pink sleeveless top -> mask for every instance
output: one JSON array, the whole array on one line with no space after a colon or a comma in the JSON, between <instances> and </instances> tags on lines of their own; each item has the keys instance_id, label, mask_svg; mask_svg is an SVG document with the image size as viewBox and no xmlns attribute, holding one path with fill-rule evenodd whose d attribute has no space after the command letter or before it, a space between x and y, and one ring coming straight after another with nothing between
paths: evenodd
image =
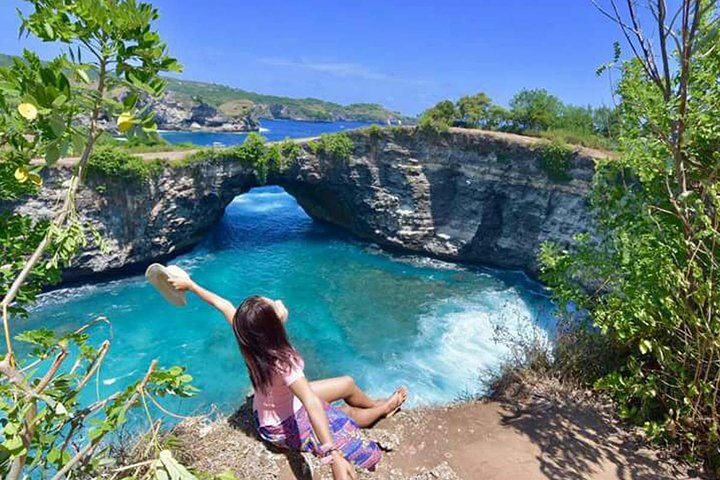
<instances>
[{"instance_id":1,"label":"pink sleeveless top","mask_svg":"<svg viewBox=\"0 0 720 480\"><path fill-rule=\"evenodd\" d=\"M304 361L300 358L298 363L288 372L279 372L273 376L272 381L265 392L255 391L253 403L253 409L257 414L260 426L275 426L281 424L283 420L291 416L302 407L302 403L295 396L289 387L293 383L297 380L304 377Z\"/></svg>"}]
</instances>

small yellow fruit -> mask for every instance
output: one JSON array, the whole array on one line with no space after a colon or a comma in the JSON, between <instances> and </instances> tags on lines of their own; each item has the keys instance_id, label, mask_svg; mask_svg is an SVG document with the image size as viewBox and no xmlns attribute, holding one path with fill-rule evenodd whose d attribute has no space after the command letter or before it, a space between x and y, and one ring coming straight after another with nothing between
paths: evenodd
<instances>
[{"instance_id":1,"label":"small yellow fruit","mask_svg":"<svg viewBox=\"0 0 720 480\"><path fill-rule=\"evenodd\" d=\"M127 131L133 127L134 123L134 118L131 114L126 112L121 114L118 118L117 123L118 130L123 133Z\"/></svg>"},{"instance_id":2,"label":"small yellow fruit","mask_svg":"<svg viewBox=\"0 0 720 480\"><path fill-rule=\"evenodd\" d=\"M18 107L18 111L22 117L26 119L31 121L36 119L38 114L38 110L37 110L36 106L31 103L21 103Z\"/></svg>"},{"instance_id":3,"label":"small yellow fruit","mask_svg":"<svg viewBox=\"0 0 720 480\"><path fill-rule=\"evenodd\" d=\"M29 173L25 167L19 167L15 170L14 175L15 179L20 183L23 183L27 181L29 177Z\"/></svg>"},{"instance_id":4,"label":"small yellow fruit","mask_svg":"<svg viewBox=\"0 0 720 480\"><path fill-rule=\"evenodd\" d=\"M42 176L41 178L40 175L34 173L30 173L28 176L29 180L35 185L38 186L42 186L43 182Z\"/></svg>"}]
</instances>

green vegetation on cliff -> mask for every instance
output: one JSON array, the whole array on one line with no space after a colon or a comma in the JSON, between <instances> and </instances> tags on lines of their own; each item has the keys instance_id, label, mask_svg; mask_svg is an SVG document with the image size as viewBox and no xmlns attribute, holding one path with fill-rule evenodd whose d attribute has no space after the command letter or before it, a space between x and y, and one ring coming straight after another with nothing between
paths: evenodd
<instances>
[{"instance_id":1,"label":"green vegetation on cliff","mask_svg":"<svg viewBox=\"0 0 720 480\"><path fill-rule=\"evenodd\" d=\"M455 102L444 100L424 112L419 119L419 126L442 132L453 126L503 131L541 137L552 141L605 149L613 148L617 132L617 111L606 107L583 107L566 104L543 89L520 90L512 99L508 109L493 103L489 96L481 92L474 95L463 96Z\"/></svg>"},{"instance_id":2,"label":"green vegetation on cliff","mask_svg":"<svg viewBox=\"0 0 720 480\"><path fill-rule=\"evenodd\" d=\"M191 154L185 158L171 163L172 167L180 167L199 162L217 159L228 159L235 160L243 165L252 168L259 183L265 183L269 174L285 170L292 162L296 160L302 149L300 145L290 139L281 142L267 143L265 138L254 132L248 135L243 144L225 148L205 148Z\"/></svg>"},{"instance_id":3,"label":"green vegetation on cliff","mask_svg":"<svg viewBox=\"0 0 720 480\"><path fill-rule=\"evenodd\" d=\"M570 146L561 142L543 142L537 147L540 157L540 166L547 174L549 178L557 182L568 182L571 178L569 172L571 164L570 164L574 149Z\"/></svg>"},{"instance_id":4,"label":"green vegetation on cliff","mask_svg":"<svg viewBox=\"0 0 720 480\"><path fill-rule=\"evenodd\" d=\"M131 154L127 150L112 146L103 146L96 148L91 155L87 166L89 174L101 177L119 178L131 181L142 181L147 180L161 172L163 167L162 162L158 160L146 160L138 156Z\"/></svg>"},{"instance_id":5,"label":"green vegetation on cliff","mask_svg":"<svg viewBox=\"0 0 720 480\"><path fill-rule=\"evenodd\" d=\"M349 158L353 150L353 143L349 136L346 133L342 132L341 133L329 134L322 134L319 139L311 141L308 146L313 153L318 154L323 153L340 160L345 160Z\"/></svg>"}]
</instances>

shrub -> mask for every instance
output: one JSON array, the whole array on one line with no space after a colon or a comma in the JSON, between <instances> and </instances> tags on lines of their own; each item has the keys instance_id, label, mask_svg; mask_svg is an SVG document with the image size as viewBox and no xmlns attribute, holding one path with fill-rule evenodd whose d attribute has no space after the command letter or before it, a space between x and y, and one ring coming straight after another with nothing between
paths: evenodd
<instances>
[{"instance_id":1,"label":"shrub","mask_svg":"<svg viewBox=\"0 0 720 480\"><path fill-rule=\"evenodd\" d=\"M369 136L374 139L380 138L382 135L382 129L379 125L374 124L367 128L367 129Z\"/></svg>"},{"instance_id":2,"label":"shrub","mask_svg":"<svg viewBox=\"0 0 720 480\"><path fill-rule=\"evenodd\" d=\"M159 174L163 168L162 162L158 160L146 160L138 156L129 153L117 147L109 146L101 146L96 149L90 157L88 164L88 173L98 176L104 177L124 179L137 182L145 181Z\"/></svg>"},{"instance_id":3,"label":"shrub","mask_svg":"<svg viewBox=\"0 0 720 480\"><path fill-rule=\"evenodd\" d=\"M455 106L449 99L438 103L433 107L423 112L418 123L419 127L424 130L428 130L436 132L446 132L455 122L459 115Z\"/></svg>"},{"instance_id":4,"label":"shrub","mask_svg":"<svg viewBox=\"0 0 720 480\"><path fill-rule=\"evenodd\" d=\"M553 129L544 131L531 131L523 132L527 135L543 138L555 143L561 143L603 150L614 150L616 147L615 143L609 138L601 136L591 132L585 132L563 129Z\"/></svg>"},{"instance_id":5,"label":"shrub","mask_svg":"<svg viewBox=\"0 0 720 480\"><path fill-rule=\"evenodd\" d=\"M642 426L652 440L678 445L691 458L704 459L712 475L720 478L720 288L720 181L718 177L720 134L720 117L709 113L708 106L720 102L720 51L715 47L719 21L717 6L684 0L667 17L679 19L677 28L660 34L667 37L685 35L686 43L671 51L650 51L622 64L622 78L618 85L620 113L619 157L597 163L591 199L595 221L594 233L579 236L570 250L556 245L544 246L541 260L543 275L561 306L572 303L577 310L586 312L602 334L624 352L595 385L615 398L622 416ZM648 38L640 25L632 29L639 38ZM664 1L651 1L651 8L664 8ZM698 33L688 37L681 24ZM582 288L589 278L597 288ZM654 66L665 65L665 73L658 73Z\"/></svg>"},{"instance_id":6,"label":"shrub","mask_svg":"<svg viewBox=\"0 0 720 480\"><path fill-rule=\"evenodd\" d=\"M211 160L231 159L239 162L243 165L252 168L259 183L265 183L270 172L280 172L287 168L290 163L296 160L301 150L300 146L295 142L289 139L279 143L268 144L263 136L253 132L248 135L243 144L227 148L209 148L201 150L171 164L174 167L182 167L193 163Z\"/></svg>"},{"instance_id":7,"label":"shrub","mask_svg":"<svg viewBox=\"0 0 720 480\"><path fill-rule=\"evenodd\" d=\"M563 143L553 142L543 142L537 149L539 152L539 159L541 168L543 169L551 180L558 182L565 182L571 179L569 172L571 165L571 159L575 149Z\"/></svg>"},{"instance_id":8,"label":"shrub","mask_svg":"<svg viewBox=\"0 0 720 480\"><path fill-rule=\"evenodd\" d=\"M284 162L282 166L281 170L286 168L291 163L296 161L302 151L302 149L298 143L290 139L286 139L280 143L280 151L282 155Z\"/></svg>"},{"instance_id":9,"label":"shrub","mask_svg":"<svg viewBox=\"0 0 720 480\"><path fill-rule=\"evenodd\" d=\"M322 134L319 139L309 142L308 146L313 153L318 154L324 153L336 159L345 160L349 158L353 151L354 145L350 137L345 133L338 133L334 134Z\"/></svg>"},{"instance_id":10,"label":"shrub","mask_svg":"<svg viewBox=\"0 0 720 480\"><path fill-rule=\"evenodd\" d=\"M262 159L266 152L266 139L259 134L252 131L246 138L243 144L229 148L225 150L227 154L225 157L233 158L245 165L254 166Z\"/></svg>"}]
</instances>

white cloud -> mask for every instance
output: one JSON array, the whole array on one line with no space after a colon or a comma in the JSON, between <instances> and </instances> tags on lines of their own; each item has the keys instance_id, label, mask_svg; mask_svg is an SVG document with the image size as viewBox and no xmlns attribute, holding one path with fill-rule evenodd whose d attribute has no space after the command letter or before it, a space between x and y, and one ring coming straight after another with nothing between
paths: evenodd
<instances>
[{"instance_id":1,"label":"white cloud","mask_svg":"<svg viewBox=\"0 0 720 480\"><path fill-rule=\"evenodd\" d=\"M257 61L262 64L277 67L281 67L301 69L315 71L339 77L351 77L374 81L393 83L421 85L429 85L433 83L429 81L404 78L375 71L360 64L347 62L325 62L311 61L306 59L294 60L275 58L264 58Z\"/></svg>"}]
</instances>

